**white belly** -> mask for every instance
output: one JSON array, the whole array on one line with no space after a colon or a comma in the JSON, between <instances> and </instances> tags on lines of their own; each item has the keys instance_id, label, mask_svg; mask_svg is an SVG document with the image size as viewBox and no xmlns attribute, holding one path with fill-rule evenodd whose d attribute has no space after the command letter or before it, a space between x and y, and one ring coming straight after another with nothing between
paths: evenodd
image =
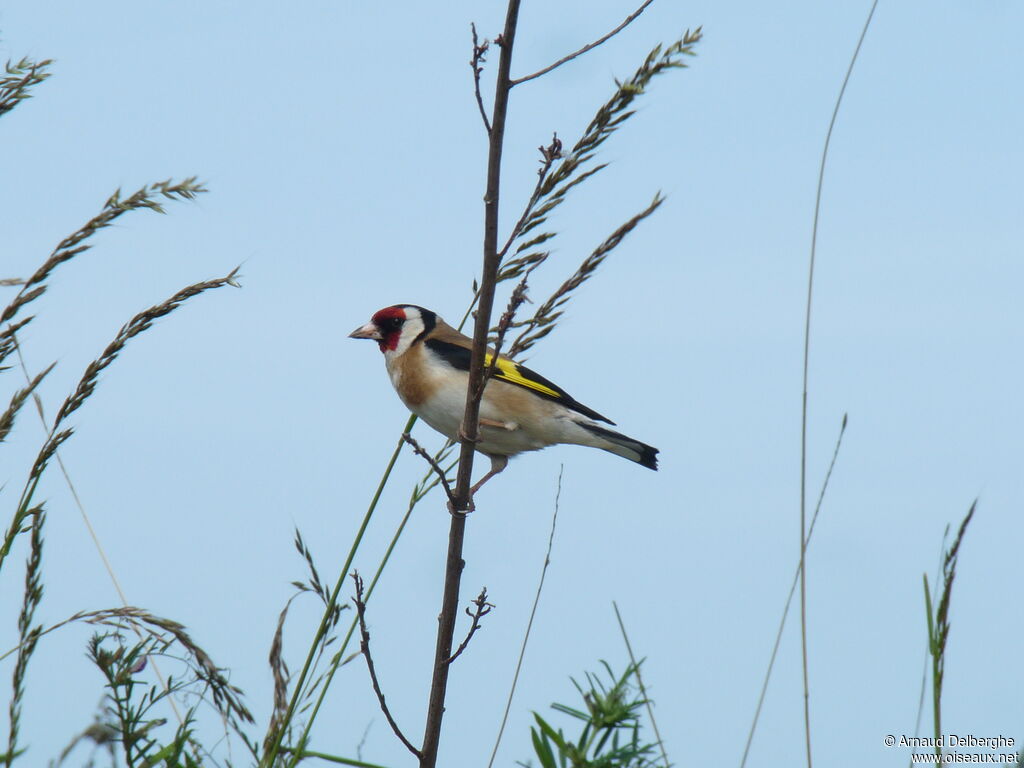
<instances>
[{"instance_id":1,"label":"white belly","mask_svg":"<svg viewBox=\"0 0 1024 768\"><path fill-rule=\"evenodd\" d=\"M480 417L485 422L506 424L509 428L481 424L477 451L489 455L510 456L521 452L537 450L558 443L593 444L591 435L574 422L571 414L564 406L539 398L512 384L492 380L488 386L481 404ZM417 402L410 401L403 392L401 366L389 364L388 369L393 385L407 407L434 429L452 440L458 441L458 434L464 415L468 374L449 367L440 367L431 370L430 395ZM509 408L510 397L520 399L513 407L522 412L529 402L529 417L516 416L502 410L498 402Z\"/></svg>"}]
</instances>

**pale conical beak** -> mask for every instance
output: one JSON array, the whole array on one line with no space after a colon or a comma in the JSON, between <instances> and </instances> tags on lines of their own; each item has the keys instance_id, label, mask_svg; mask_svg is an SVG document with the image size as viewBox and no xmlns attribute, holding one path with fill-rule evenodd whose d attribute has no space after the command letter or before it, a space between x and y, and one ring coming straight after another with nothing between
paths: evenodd
<instances>
[{"instance_id":1,"label":"pale conical beak","mask_svg":"<svg viewBox=\"0 0 1024 768\"><path fill-rule=\"evenodd\" d=\"M360 327L350 334L348 338L361 339L370 339L378 341L381 341L383 338L377 326L371 322Z\"/></svg>"}]
</instances>

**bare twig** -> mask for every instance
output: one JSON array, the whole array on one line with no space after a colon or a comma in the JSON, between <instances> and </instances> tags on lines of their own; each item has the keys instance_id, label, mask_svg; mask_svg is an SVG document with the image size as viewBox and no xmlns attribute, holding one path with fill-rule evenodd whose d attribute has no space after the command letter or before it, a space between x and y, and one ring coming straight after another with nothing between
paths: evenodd
<instances>
[{"instance_id":1,"label":"bare twig","mask_svg":"<svg viewBox=\"0 0 1024 768\"><path fill-rule=\"evenodd\" d=\"M549 536L549 540L540 578L521 646L501 723L487 768L492 768L509 715L520 672L524 659L527 645L543 588L547 570L550 564L562 486L562 478L564 465L562 465L559 472L557 489Z\"/></svg>"},{"instance_id":2,"label":"bare twig","mask_svg":"<svg viewBox=\"0 0 1024 768\"><path fill-rule=\"evenodd\" d=\"M530 75L510 81L510 85L514 86L539 77L586 53L599 46L619 33L642 14L642 13L654 0L646 0L641 6L623 21L620 25L604 36L546 67Z\"/></svg>"},{"instance_id":3,"label":"bare twig","mask_svg":"<svg viewBox=\"0 0 1024 768\"><path fill-rule=\"evenodd\" d=\"M445 471L429 453L421 447L419 443L407 431L402 434L402 439L411 446L415 453L425 459L438 478L448 498L453 511L455 508L455 496L448 481Z\"/></svg>"},{"instance_id":4,"label":"bare twig","mask_svg":"<svg viewBox=\"0 0 1024 768\"><path fill-rule=\"evenodd\" d=\"M800 500L800 596L801 618L801 652L803 684L806 761L808 768L812 768L812 759L809 705L809 682L806 625L806 578L805 555L807 537L806 528L806 486L808 385L813 286L817 235L824 175L830 141L844 94L877 5L877 0L873 1L862 30L837 97L826 135L820 163L813 220L809 265L804 338L801 435Z\"/></svg>"},{"instance_id":5,"label":"bare twig","mask_svg":"<svg viewBox=\"0 0 1024 768\"><path fill-rule=\"evenodd\" d=\"M361 635L361 651L366 660L374 691L377 696L382 711L395 734L408 750L418 758L421 758L421 753L403 734L390 712L379 684L369 647L370 636L365 621L365 603L363 599L363 581L357 572L353 572L352 577L355 583L356 595L353 600L356 607Z\"/></svg>"},{"instance_id":6,"label":"bare twig","mask_svg":"<svg viewBox=\"0 0 1024 768\"><path fill-rule=\"evenodd\" d=\"M471 27L473 47L473 54L470 64L473 71L475 96L478 107L486 132L490 135L491 131L491 125L484 106L480 86L480 77L483 70L482 64L486 61L486 54L489 48L490 42L486 39L480 44L475 24L471 22Z\"/></svg>"},{"instance_id":7,"label":"bare twig","mask_svg":"<svg viewBox=\"0 0 1024 768\"><path fill-rule=\"evenodd\" d=\"M671 764L667 755L663 740L658 729L654 715L652 702L648 696L640 672L640 666L636 659L622 618L616 602L613 600L613 607L619 627L623 637L632 666L635 670L639 688L647 709L652 725L666 768L671 768Z\"/></svg>"},{"instance_id":8,"label":"bare twig","mask_svg":"<svg viewBox=\"0 0 1024 768\"><path fill-rule=\"evenodd\" d=\"M480 620L494 608L493 604L487 602L487 592L485 586L478 596L472 601L476 609L471 611L468 607L465 609L467 615L471 617L472 623L470 628L466 637L453 654L447 661L448 665L452 663L461 655L468 645L473 636L480 627Z\"/></svg>"}]
</instances>

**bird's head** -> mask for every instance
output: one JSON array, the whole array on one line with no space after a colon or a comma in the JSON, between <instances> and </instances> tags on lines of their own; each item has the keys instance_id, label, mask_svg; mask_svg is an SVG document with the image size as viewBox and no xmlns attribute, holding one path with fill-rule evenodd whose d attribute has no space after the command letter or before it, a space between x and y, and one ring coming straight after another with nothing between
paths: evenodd
<instances>
[{"instance_id":1,"label":"bird's head","mask_svg":"<svg viewBox=\"0 0 1024 768\"><path fill-rule=\"evenodd\" d=\"M361 339L371 339L377 341L381 352L401 355L415 342L429 333L436 326L437 318L435 313L415 305L404 304L387 307L376 312L367 323L350 334L350 338Z\"/></svg>"}]
</instances>

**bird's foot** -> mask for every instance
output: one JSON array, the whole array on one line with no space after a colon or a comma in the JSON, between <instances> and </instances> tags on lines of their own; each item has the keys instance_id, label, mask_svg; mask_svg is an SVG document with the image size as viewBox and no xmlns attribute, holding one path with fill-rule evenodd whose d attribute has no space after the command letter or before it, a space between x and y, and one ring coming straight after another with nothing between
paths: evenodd
<instances>
[{"instance_id":1,"label":"bird's foot","mask_svg":"<svg viewBox=\"0 0 1024 768\"><path fill-rule=\"evenodd\" d=\"M455 515L465 515L475 511L475 505L471 497L467 510L456 510L454 506L453 502L450 498L447 503L447 508L450 514Z\"/></svg>"}]
</instances>

